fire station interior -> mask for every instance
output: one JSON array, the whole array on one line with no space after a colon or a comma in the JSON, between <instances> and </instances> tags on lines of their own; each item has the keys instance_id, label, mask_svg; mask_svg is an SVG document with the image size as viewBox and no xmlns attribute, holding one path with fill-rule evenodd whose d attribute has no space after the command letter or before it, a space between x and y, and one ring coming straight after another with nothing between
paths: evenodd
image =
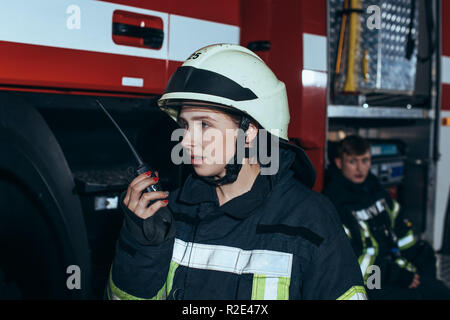
<instances>
[{"instance_id":1,"label":"fire station interior","mask_svg":"<svg viewBox=\"0 0 450 320\"><path fill-rule=\"evenodd\" d=\"M176 124L156 106L160 93L150 97L146 94L121 95L86 92L80 95L66 92L56 94L50 90L1 90L0 94L0 249L0 299L103 299L116 244L123 221L123 213L118 202L121 194L135 177L136 160L121 134L99 106L97 99L106 108L150 168L157 168L163 190L174 191L193 170L191 166L172 164L170 151L179 141L170 139ZM417 0L363 1L362 11L366 13L370 4L376 3L381 8L382 22L374 29L356 27L353 16L365 25L364 16L347 8L351 0L327 0L327 46L328 78L324 161L325 167L324 182L333 166L337 142L351 134L358 134L370 141L372 158L371 172L378 177L391 196L398 201L420 238L434 242L438 231L441 243L438 253L438 276L450 287L450 205L446 199L445 212L441 212L441 230L436 229L437 164L439 160L440 97L438 90L440 83L440 1ZM78 265L84 271L80 286L86 290L67 290L67 265Z\"/></svg>"},{"instance_id":2,"label":"fire station interior","mask_svg":"<svg viewBox=\"0 0 450 320\"><path fill-rule=\"evenodd\" d=\"M328 96L327 119L328 123L327 138L327 156L326 160L328 171L333 168L337 142L349 135L357 134L371 142L372 165L370 170L381 182L392 198L399 201L408 219L412 222L414 231L424 239L433 241L436 190L436 164L440 156L438 148L439 110L439 101L436 94L440 70L438 54L439 20L436 9L437 3L432 1L418 1L412 8L409 1L380 1L382 16L382 22L379 29L364 28L358 35L354 44L355 56L349 57L345 52L341 43L348 44L349 36L341 31L345 23L351 23L345 17L346 0L330 0L328 4L329 74L330 79ZM450 283L448 231L446 231L438 257L438 269L442 280ZM366 12L371 4L364 2L362 10ZM448 218L443 229L448 230Z\"/></svg>"}]
</instances>

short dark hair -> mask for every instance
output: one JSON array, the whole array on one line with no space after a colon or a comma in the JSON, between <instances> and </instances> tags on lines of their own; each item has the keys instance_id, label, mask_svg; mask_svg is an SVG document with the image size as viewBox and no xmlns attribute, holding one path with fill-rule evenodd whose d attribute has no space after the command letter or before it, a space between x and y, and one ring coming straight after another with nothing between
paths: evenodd
<instances>
[{"instance_id":1,"label":"short dark hair","mask_svg":"<svg viewBox=\"0 0 450 320\"><path fill-rule=\"evenodd\" d=\"M370 143L359 135L351 135L349 136L348 136L339 143L337 147L337 157L342 158L343 154L352 155L357 155L357 156L365 154L366 152L370 150Z\"/></svg>"}]
</instances>

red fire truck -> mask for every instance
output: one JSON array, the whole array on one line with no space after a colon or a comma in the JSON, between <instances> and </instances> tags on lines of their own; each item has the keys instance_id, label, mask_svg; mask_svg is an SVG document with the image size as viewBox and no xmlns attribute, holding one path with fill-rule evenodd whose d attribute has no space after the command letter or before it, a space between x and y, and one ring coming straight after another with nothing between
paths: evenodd
<instances>
[{"instance_id":1,"label":"red fire truck","mask_svg":"<svg viewBox=\"0 0 450 320\"><path fill-rule=\"evenodd\" d=\"M324 181L329 141L351 132L357 132L369 138L399 140L411 148L399 155L404 161L402 180L393 179L392 158L380 158L377 171L387 167L386 186L402 202L416 198L410 206L412 220L417 222L418 230L439 249L449 240L444 227L448 210L450 167L449 141L450 135L450 37L444 31L442 40L434 38L436 47L420 70L434 70L424 86L429 98L426 105L383 105L365 101L351 105L337 101L333 90L335 74L331 67L334 54L330 53L334 17L355 14L343 11L335 12L330 9L343 3L323 0L226 0L167 1L123 0L50 0L32 1L19 0L4 3L0 15L0 249L0 297L15 298L101 298L122 220L117 198L133 177L134 160L123 140L95 102L99 98L112 114L148 164L159 171L162 184L169 190L179 187L190 168L177 166L170 162L170 135L174 127L167 116L158 110L156 103L173 71L196 49L214 43L237 43L254 50L287 86L291 115L289 137L305 148L317 171L316 191L321 191ZM71 275L70 266L78 266L81 273L80 284L74 288L66 283ZM450 2L435 0L430 11L450 14ZM434 14L435 30L449 28L447 21ZM369 14L362 10L356 14L363 18ZM360 92L352 97L370 96ZM419 15L418 20L431 21Z\"/></svg>"}]
</instances>

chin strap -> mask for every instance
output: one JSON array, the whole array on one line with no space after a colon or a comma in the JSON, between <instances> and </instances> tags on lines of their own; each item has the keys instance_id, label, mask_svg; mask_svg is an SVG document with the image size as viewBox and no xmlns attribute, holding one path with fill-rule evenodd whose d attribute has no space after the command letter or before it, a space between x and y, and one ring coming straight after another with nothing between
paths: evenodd
<instances>
[{"instance_id":1,"label":"chin strap","mask_svg":"<svg viewBox=\"0 0 450 320\"><path fill-rule=\"evenodd\" d=\"M244 137L243 141L245 141L245 134L247 131L251 122L249 118L245 116L242 116L239 128L243 130L244 134L239 130L238 135L236 142L236 149L234 157L230 161L225 167L226 172L224 176L218 179L213 178L215 177L209 176L204 177L198 176L204 181L215 186L218 186L235 182L237 178L242 167L242 161L244 157L248 157L249 153L249 148L245 146L245 155L242 156L242 159L238 159L237 151L238 149L237 142L242 140L242 133Z\"/></svg>"}]
</instances>

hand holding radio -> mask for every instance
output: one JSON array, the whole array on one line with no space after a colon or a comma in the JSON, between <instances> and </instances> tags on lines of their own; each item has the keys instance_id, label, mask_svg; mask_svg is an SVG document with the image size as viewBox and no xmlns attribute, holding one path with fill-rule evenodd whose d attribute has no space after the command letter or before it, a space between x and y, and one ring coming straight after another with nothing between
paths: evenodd
<instances>
[{"instance_id":1,"label":"hand holding radio","mask_svg":"<svg viewBox=\"0 0 450 320\"><path fill-rule=\"evenodd\" d=\"M136 161L138 166L136 170L137 176L129 185L123 203L130 212L144 220L136 222L125 213L125 226L140 244L145 245L157 245L175 236L175 223L173 223L173 217L169 208L167 208L168 202L167 197L169 192L164 192L158 181L159 179L158 175L150 171L127 137L113 118L97 98L97 103L111 121L121 135L128 146ZM154 215L158 212L158 215Z\"/></svg>"},{"instance_id":2,"label":"hand holding radio","mask_svg":"<svg viewBox=\"0 0 450 320\"><path fill-rule=\"evenodd\" d=\"M156 174L150 171L147 171L137 176L130 184L128 187L126 195L123 201L124 205L137 216L143 219L153 216L159 209L168 205L168 192L163 192L158 182L159 178Z\"/></svg>"}]
</instances>

